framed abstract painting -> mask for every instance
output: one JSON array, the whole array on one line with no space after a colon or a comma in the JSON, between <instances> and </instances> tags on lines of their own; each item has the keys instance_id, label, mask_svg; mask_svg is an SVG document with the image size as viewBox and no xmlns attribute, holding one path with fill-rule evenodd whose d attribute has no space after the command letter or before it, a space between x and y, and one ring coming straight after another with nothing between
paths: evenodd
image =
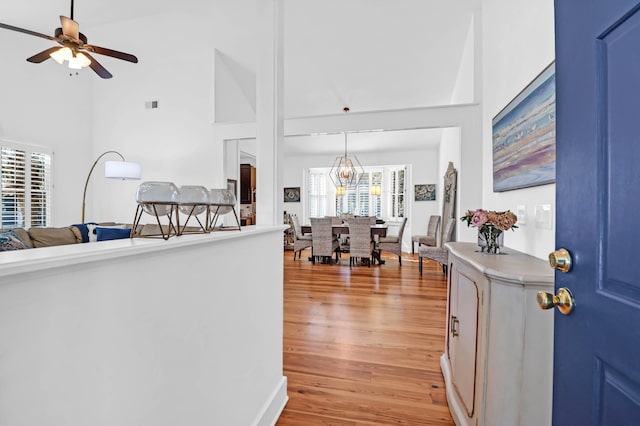
<instances>
[{"instance_id":1,"label":"framed abstract painting","mask_svg":"<svg viewBox=\"0 0 640 426\"><path fill-rule=\"evenodd\" d=\"M551 63L521 92L501 111L492 119L493 183L494 193L553 183L555 182L555 169L556 137L555 118L556 114L555 63Z\"/></svg>"},{"instance_id":2,"label":"framed abstract painting","mask_svg":"<svg viewBox=\"0 0 640 426\"><path fill-rule=\"evenodd\" d=\"M436 198L436 184L415 184L415 201L434 201Z\"/></svg>"},{"instance_id":3,"label":"framed abstract painting","mask_svg":"<svg viewBox=\"0 0 640 426\"><path fill-rule=\"evenodd\" d=\"M300 187L287 187L285 188L284 189L284 202L300 202Z\"/></svg>"}]
</instances>

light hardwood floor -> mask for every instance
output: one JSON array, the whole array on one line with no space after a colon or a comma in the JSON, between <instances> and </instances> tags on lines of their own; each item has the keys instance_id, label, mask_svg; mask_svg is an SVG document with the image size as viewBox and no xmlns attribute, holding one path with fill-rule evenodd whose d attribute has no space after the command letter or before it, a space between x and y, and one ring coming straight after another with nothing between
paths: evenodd
<instances>
[{"instance_id":1,"label":"light hardwood floor","mask_svg":"<svg viewBox=\"0 0 640 426\"><path fill-rule=\"evenodd\" d=\"M422 278L418 271L417 255L404 254L401 268L395 255L384 256L386 265L349 267L349 255L343 255L339 265L314 264L306 260L311 251L305 249L301 260L294 260L292 251L284 252L284 373L288 378L288 394L290 399L277 425L453 425L448 409L439 361L444 349L446 303L446 279L439 264L425 260Z\"/></svg>"}]
</instances>

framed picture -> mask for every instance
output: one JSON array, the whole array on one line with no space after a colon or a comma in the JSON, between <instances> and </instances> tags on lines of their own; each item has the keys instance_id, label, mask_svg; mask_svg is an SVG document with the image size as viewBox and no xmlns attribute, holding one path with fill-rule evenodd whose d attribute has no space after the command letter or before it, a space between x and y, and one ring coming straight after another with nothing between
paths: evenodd
<instances>
[{"instance_id":1,"label":"framed picture","mask_svg":"<svg viewBox=\"0 0 640 426\"><path fill-rule=\"evenodd\" d=\"M227 189L231 191L235 195L236 199L238 199L237 186L237 180L233 179L227 179Z\"/></svg>"},{"instance_id":2,"label":"framed picture","mask_svg":"<svg viewBox=\"0 0 640 426\"><path fill-rule=\"evenodd\" d=\"M436 184L416 184L415 187L415 201L434 201L436 198Z\"/></svg>"},{"instance_id":3,"label":"framed picture","mask_svg":"<svg viewBox=\"0 0 640 426\"><path fill-rule=\"evenodd\" d=\"M289 188L284 188L284 202L300 202L300 187L287 187Z\"/></svg>"},{"instance_id":4,"label":"framed picture","mask_svg":"<svg viewBox=\"0 0 640 426\"><path fill-rule=\"evenodd\" d=\"M553 183L555 182L556 133L555 124L556 110L555 99L556 95L555 84L555 64L551 63L521 92L501 111L492 119L493 147L493 191L499 192Z\"/></svg>"}]
</instances>

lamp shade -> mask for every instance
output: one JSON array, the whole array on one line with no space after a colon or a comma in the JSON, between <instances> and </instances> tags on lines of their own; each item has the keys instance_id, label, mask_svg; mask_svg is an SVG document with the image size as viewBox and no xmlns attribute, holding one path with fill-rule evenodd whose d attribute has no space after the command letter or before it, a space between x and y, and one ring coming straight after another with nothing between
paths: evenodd
<instances>
[{"instance_id":1,"label":"lamp shade","mask_svg":"<svg viewBox=\"0 0 640 426\"><path fill-rule=\"evenodd\" d=\"M124 179L133 179L133 180L141 178L141 167L139 163L128 162L124 161L105 161L105 178Z\"/></svg>"}]
</instances>

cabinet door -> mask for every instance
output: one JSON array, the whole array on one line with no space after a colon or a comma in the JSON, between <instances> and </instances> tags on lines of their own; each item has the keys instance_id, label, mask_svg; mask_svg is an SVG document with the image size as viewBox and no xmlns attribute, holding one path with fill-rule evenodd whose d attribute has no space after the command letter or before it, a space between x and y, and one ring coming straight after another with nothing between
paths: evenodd
<instances>
[{"instance_id":1,"label":"cabinet door","mask_svg":"<svg viewBox=\"0 0 640 426\"><path fill-rule=\"evenodd\" d=\"M458 268L453 267L452 271L451 288L451 304L450 309L451 315L449 333L449 354L454 388L465 408L469 417L473 417L475 408L475 396L477 389L476 376L478 333L479 291L477 283L470 277L461 272Z\"/></svg>"}]
</instances>

